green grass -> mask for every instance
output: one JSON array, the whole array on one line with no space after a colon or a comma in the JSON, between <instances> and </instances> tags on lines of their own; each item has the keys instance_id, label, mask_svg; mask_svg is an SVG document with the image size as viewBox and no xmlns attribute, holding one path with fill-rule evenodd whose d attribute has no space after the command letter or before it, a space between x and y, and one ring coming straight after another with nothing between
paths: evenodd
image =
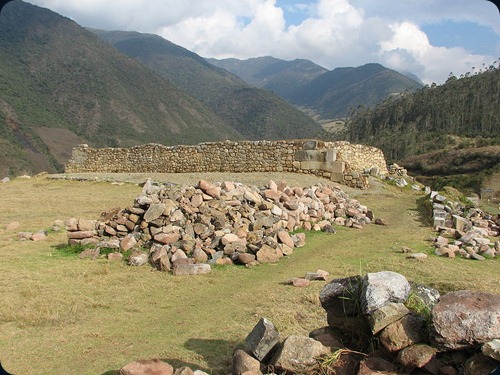
<instances>
[{"instance_id":1,"label":"green grass","mask_svg":"<svg viewBox=\"0 0 500 375\"><path fill-rule=\"evenodd\" d=\"M66 242L65 233L50 233L45 242L20 242L16 237L16 231L33 231L50 227L55 219L65 219L72 216L94 219L107 208L130 205L141 188L130 184L114 185L106 183L58 181L38 178L29 180L16 179L8 184L0 184L0 204L4 210L0 222L0 251L3 257L0 267L1 302L0 307L0 360L7 371L18 374L112 374L130 360L158 357L176 366L185 364L215 374L226 374L233 350L241 345L248 333L262 316L270 319L284 337L291 334L307 335L309 331L326 325L326 314L320 306L318 295L325 282L313 282L309 288L294 288L283 283L288 278L304 276L306 272L325 268L334 278L385 270L400 272L412 281L437 287L441 291L460 289L496 292L500 285L497 259L480 262L431 256L423 262L409 260L397 250L404 245L419 251L431 250L425 239L432 234L431 229L422 223L417 208L418 194L387 187L376 193L358 191L357 199L389 222L388 226L369 225L364 230L340 229L333 235L307 232L307 245L279 262L248 269L243 267L216 267L211 274L193 277L177 277L157 271L148 266L130 267L124 262L109 262L105 259L90 260L62 254L60 246ZM16 219L22 226L14 232L4 230L6 224Z\"/></svg>"}]
</instances>

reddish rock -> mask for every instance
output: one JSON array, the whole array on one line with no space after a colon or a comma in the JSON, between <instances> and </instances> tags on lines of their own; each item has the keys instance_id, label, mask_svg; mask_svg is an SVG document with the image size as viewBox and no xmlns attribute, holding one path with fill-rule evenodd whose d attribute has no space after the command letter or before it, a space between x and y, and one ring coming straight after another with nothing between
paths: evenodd
<instances>
[{"instance_id":1,"label":"reddish rock","mask_svg":"<svg viewBox=\"0 0 500 375\"><path fill-rule=\"evenodd\" d=\"M35 233L31 236L31 240L34 241L42 241L46 239L47 238L46 233L42 231L43 232L39 232Z\"/></svg>"},{"instance_id":2,"label":"reddish rock","mask_svg":"<svg viewBox=\"0 0 500 375\"><path fill-rule=\"evenodd\" d=\"M291 278L284 283L292 285L295 287L308 287L310 284L310 280L303 278Z\"/></svg>"},{"instance_id":3,"label":"reddish rock","mask_svg":"<svg viewBox=\"0 0 500 375\"><path fill-rule=\"evenodd\" d=\"M412 345L405 348L398 353L397 360L400 364L408 368L421 368L425 366L435 355L438 349L436 349L424 344L419 344L417 345Z\"/></svg>"},{"instance_id":4,"label":"reddish rock","mask_svg":"<svg viewBox=\"0 0 500 375\"><path fill-rule=\"evenodd\" d=\"M179 233L166 233L160 232L154 236L154 239L159 242L165 244L169 244L174 243L180 240L181 236Z\"/></svg>"},{"instance_id":5,"label":"reddish rock","mask_svg":"<svg viewBox=\"0 0 500 375\"><path fill-rule=\"evenodd\" d=\"M280 258L280 256L276 250L268 245L263 245L260 249L256 254L256 258L259 262L264 263L272 263L277 262Z\"/></svg>"},{"instance_id":6,"label":"reddish rock","mask_svg":"<svg viewBox=\"0 0 500 375\"><path fill-rule=\"evenodd\" d=\"M256 256L254 254L246 253L241 253L239 254L238 255L238 261L243 264L245 264L245 265L253 262L256 260Z\"/></svg>"},{"instance_id":7,"label":"reddish rock","mask_svg":"<svg viewBox=\"0 0 500 375\"><path fill-rule=\"evenodd\" d=\"M432 343L438 347L448 349L460 349L472 347L492 340L500 337L500 295L485 293L465 291L458 291L445 294L435 306L432 312L431 337Z\"/></svg>"},{"instance_id":8,"label":"reddish rock","mask_svg":"<svg viewBox=\"0 0 500 375\"><path fill-rule=\"evenodd\" d=\"M186 366L182 366L182 367L177 368L174 373L174 375L195 375L194 371L190 368Z\"/></svg>"},{"instance_id":9,"label":"reddish rock","mask_svg":"<svg viewBox=\"0 0 500 375\"><path fill-rule=\"evenodd\" d=\"M406 316L384 328L378 337L382 345L391 352L400 350L410 345L424 341L426 338L425 323L423 319L414 315L406 315Z\"/></svg>"},{"instance_id":10,"label":"reddish rock","mask_svg":"<svg viewBox=\"0 0 500 375\"><path fill-rule=\"evenodd\" d=\"M110 253L107 255L107 259L111 261L122 261L123 259L123 254L116 252L112 253Z\"/></svg>"},{"instance_id":11,"label":"reddish rock","mask_svg":"<svg viewBox=\"0 0 500 375\"><path fill-rule=\"evenodd\" d=\"M204 180L200 180L198 183L198 188L199 188L205 193L211 197L214 198L219 199L221 195L221 188L214 185Z\"/></svg>"},{"instance_id":12,"label":"reddish rock","mask_svg":"<svg viewBox=\"0 0 500 375\"><path fill-rule=\"evenodd\" d=\"M293 373L304 374L311 373L314 368L318 365L319 358L330 353L330 349L326 347L318 341L308 337L291 335L285 339L283 343L280 345L270 361L270 364L279 369Z\"/></svg>"},{"instance_id":13,"label":"reddish rock","mask_svg":"<svg viewBox=\"0 0 500 375\"><path fill-rule=\"evenodd\" d=\"M298 234L294 234L292 237L295 247L299 247L298 248L305 246L306 241L306 237L305 233L296 233Z\"/></svg>"},{"instance_id":14,"label":"reddish rock","mask_svg":"<svg viewBox=\"0 0 500 375\"><path fill-rule=\"evenodd\" d=\"M282 243L293 249L294 245L294 242L292 238L288 232L283 230L277 233L278 240Z\"/></svg>"},{"instance_id":15,"label":"reddish rock","mask_svg":"<svg viewBox=\"0 0 500 375\"><path fill-rule=\"evenodd\" d=\"M131 362L124 366L119 370L119 375L173 375L174 369L171 365L158 359L154 359L150 360L140 360Z\"/></svg>"},{"instance_id":16,"label":"reddish rock","mask_svg":"<svg viewBox=\"0 0 500 375\"><path fill-rule=\"evenodd\" d=\"M68 232L67 235L68 239L81 239L93 237L96 233L95 231L78 231L74 232Z\"/></svg>"},{"instance_id":17,"label":"reddish rock","mask_svg":"<svg viewBox=\"0 0 500 375\"><path fill-rule=\"evenodd\" d=\"M135 238L132 234L129 234L123 238L120 242L120 246L123 251L127 251L131 249L137 244L137 240Z\"/></svg>"},{"instance_id":18,"label":"reddish rock","mask_svg":"<svg viewBox=\"0 0 500 375\"><path fill-rule=\"evenodd\" d=\"M256 359L244 351L239 349L234 352L231 369L231 375L241 375L249 372L250 371L256 374L262 374L261 370L260 372L261 365L260 361Z\"/></svg>"},{"instance_id":19,"label":"reddish rock","mask_svg":"<svg viewBox=\"0 0 500 375\"><path fill-rule=\"evenodd\" d=\"M386 360L381 358L375 357L371 357L365 359L360 362L360 366L357 375L373 375L377 374L392 375L397 375L401 374L397 366Z\"/></svg>"}]
</instances>

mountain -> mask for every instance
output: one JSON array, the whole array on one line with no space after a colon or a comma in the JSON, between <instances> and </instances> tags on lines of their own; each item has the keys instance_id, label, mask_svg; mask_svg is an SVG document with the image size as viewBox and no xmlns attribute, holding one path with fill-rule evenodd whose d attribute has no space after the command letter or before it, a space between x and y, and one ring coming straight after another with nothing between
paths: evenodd
<instances>
[{"instance_id":1,"label":"mountain","mask_svg":"<svg viewBox=\"0 0 500 375\"><path fill-rule=\"evenodd\" d=\"M416 90L423 86L420 82L405 75L384 67L379 64L368 64L358 67L337 68L331 71L321 67L307 60L286 61L270 57L261 57L247 60L228 59L218 60L208 58L208 61L237 75L248 83L273 91L289 102L293 104L318 115L323 119L336 119L346 117L353 109L360 105L372 106L384 100L389 96Z\"/></svg>"},{"instance_id":2,"label":"mountain","mask_svg":"<svg viewBox=\"0 0 500 375\"><path fill-rule=\"evenodd\" d=\"M498 110L500 106L500 65L492 65L477 75L466 74L463 78L450 77L444 85L427 86L413 93L388 99L374 108L361 108L347 121L350 142L369 144L381 148L389 161L401 164L413 173L428 181L435 183L438 188L443 184L449 182L458 187L469 188L478 192L483 182L489 175L500 171L500 128L498 124Z\"/></svg>"},{"instance_id":3,"label":"mountain","mask_svg":"<svg viewBox=\"0 0 500 375\"><path fill-rule=\"evenodd\" d=\"M96 147L113 146L130 146L150 142L155 142L170 145L229 139L242 139L241 135L207 107L135 60L129 58L74 22L49 10L16 0L7 4L1 11L0 22L0 175L29 172L61 170L64 163L68 160L72 147L79 143L88 143Z\"/></svg>"},{"instance_id":4,"label":"mountain","mask_svg":"<svg viewBox=\"0 0 500 375\"><path fill-rule=\"evenodd\" d=\"M308 60L302 59L298 59L291 61L287 61L267 56L242 60L233 58L217 60L218 59L207 59L207 61L236 75L248 83L274 92L283 98L288 99L298 87L316 78L328 70Z\"/></svg>"},{"instance_id":5,"label":"mountain","mask_svg":"<svg viewBox=\"0 0 500 375\"><path fill-rule=\"evenodd\" d=\"M372 106L392 95L398 95L408 91L413 91L423 86L404 75L375 63L370 63L356 68L350 67L338 68L325 73L297 89L289 99L292 103L313 109L324 118L338 118L347 117L351 110L361 105Z\"/></svg>"},{"instance_id":6,"label":"mountain","mask_svg":"<svg viewBox=\"0 0 500 375\"><path fill-rule=\"evenodd\" d=\"M273 93L250 85L228 71L215 66L196 54L156 35L135 32L91 30L102 39L108 42L123 53L137 60L205 104L228 123L247 138L255 140L264 139L275 139L308 138L313 137L321 130L320 126L309 117Z\"/></svg>"}]
</instances>

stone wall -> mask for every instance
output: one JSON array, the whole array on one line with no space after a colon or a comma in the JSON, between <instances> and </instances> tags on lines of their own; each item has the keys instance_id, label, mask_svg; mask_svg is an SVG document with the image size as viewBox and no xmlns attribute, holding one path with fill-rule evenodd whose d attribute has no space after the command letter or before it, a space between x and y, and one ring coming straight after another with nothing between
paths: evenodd
<instances>
[{"instance_id":1,"label":"stone wall","mask_svg":"<svg viewBox=\"0 0 500 375\"><path fill-rule=\"evenodd\" d=\"M167 173L219 172L283 172L308 173L362 188L367 182L367 177L362 175L374 170L383 174L387 173L386 162L382 151L376 148L360 145L354 145L344 141L336 142L325 142L314 140L293 140L291 141L252 141L203 143L196 145L165 146L158 144L149 144L128 148L108 148L96 149L83 145L74 148L72 157L66 165L65 173L82 173L86 172L103 173L132 173L136 172Z\"/></svg>"}]
</instances>

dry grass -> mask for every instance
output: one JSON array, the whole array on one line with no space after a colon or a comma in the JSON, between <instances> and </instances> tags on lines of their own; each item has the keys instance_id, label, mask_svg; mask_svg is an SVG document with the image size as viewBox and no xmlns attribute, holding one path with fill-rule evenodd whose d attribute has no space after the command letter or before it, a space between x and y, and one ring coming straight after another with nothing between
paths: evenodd
<instances>
[{"instance_id":1,"label":"dry grass","mask_svg":"<svg viewBox=\"0 0 500 375\"><path fill-rule=\"evenodd\" d=\"M321 268L330 272L333 278L381 270L392 270L404 274L410 280L434 285L442 290L466 289L496 292L500 286L497 259L479 262L430 256L426 262L410 261L398 252L401 246L411 247L416 251L431 252L425 239L433 233L420 220L416 201L420 196L399 192L392 187L382 188L369 192L357 192L359 201L374 209L377 216L390 221L386 227L372 225L362 230L339 229L335 235L308 233L308 245L277 264L270 264L250 269L239 267L216 268L211 275L192 277L177 277L154 271L147 266L135 268L101 259L95 261L83 260L63 253L56 247L65 242L65 233L50 233L47 241L38 243L17 241L16 232L50 228L54 220L75 216L95 219L104 209L129 205L140 190L139 186L89 182L54 181L43 178L15 181L0 185L0 205L2 209L0 220L0 287L2 291L0 309L0 361L7 370L16 374L112 374L124 364L134 359L159 357L177 366L183 364L217 374L226 373L232 351L240 344L261 316L271 319L283 335L307 333L326 324L325 314L319 305L318 294L324 283L315 282L308 288L294 288L283 284L284 280ZM6 223L19 220L21 227L15 231L4 231ZM310 176L303 176L306 185L313 183ZM261 184L263 178L282 178L266 175L255 183ZM177 176L162 176L171 182Z\"/></svg>"}]
</instances>

